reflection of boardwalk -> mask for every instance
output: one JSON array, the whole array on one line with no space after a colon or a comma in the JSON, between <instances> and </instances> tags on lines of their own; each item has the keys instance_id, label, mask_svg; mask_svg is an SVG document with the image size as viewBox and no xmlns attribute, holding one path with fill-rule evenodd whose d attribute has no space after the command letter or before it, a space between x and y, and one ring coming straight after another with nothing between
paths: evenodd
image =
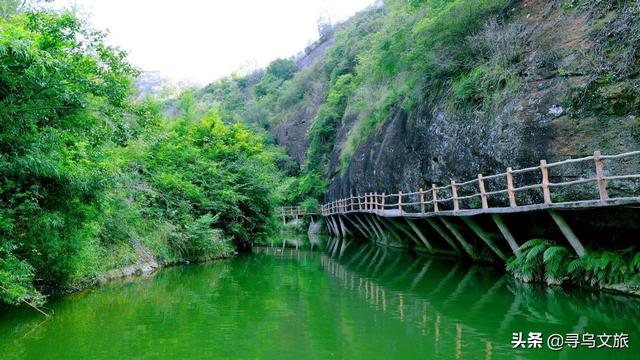
<instances>
[{"instance_id":1,"label":"reflection of boardwalk","mask_svg":"<svg viewBox=\"0 0 640 360\"><path fill-rule=\"evenodd\" d=\"M441 353L455 354L455 358L491 358L500 354L516 355L509 343L514 328L523 327L522 318L534 324L545 324L557 331L558 324L562 324L570 332L598 322L609 324L623 324L626 313L640 316L640 301L601 294L598 301L553 290L538 291L535 287L520 287L509 282L507 276L487 275L487 270L475 266L467 267L456 261L429 257L412 259L401 252L389 250L385 256L381 247L369 244L352 246L343 257L328 252L320 255L320 262L328 275L345 289L376 310L389 315L397 320L417 327L424 336L430 337ZM335 247L340 247L344 239L335 239ZM640 326L634 323L630 331L640 331Z\"/></svg>"},{"instance_id":2,"label":"reflection of boardwalk","mask_svg":"<svg viewBox=\"0 0 640 360\"><path fill-rule=\"evenodd\" d=\"M587 218L600 209L605 209L607 214L615 213L620 218L640 219L638 210L640 202L640 150L616 155L603 155L598 152L591 156L552 163L541 160L540 165L516 170L509 168L503 173L491 175L480 175L476 178L465 182L452 181L444 186L432 185L430 189L389 194L373 192L333 201L322 206L321 211L331 235L342 237L356 235L378 242L411 246L433 253L461 254L475 260L482 258L487 249L495 262L505 262L510 255L520 256L519 244L537 235L521 229L514 235L514 228L525 220L547 230L546 238L562 237L580 258L587 254L584 245L564 216L578 217L588 209ZM640 222L631 220L625 223L629 229L639 226ZM584 230L583 236L599 236ZM580 225L589 226L593 224L587 220ZM519 221L507 221L517 216Z\"/></svg>"},{"instance_id":3,"label":"reflection of boardwalk","mask_svg":"<svg viewBox=\"0 0 640 360\"><path fill-rule=\"evenodd\" d=\"M356 295L378 311L388 312L400 321L410 323L418 326L423 336L432 336L436 352L445 352L454 353L457 360L463 357L463 336L473 337L473 343L484 344L483 348L485 352L484 357L491 359L495 347L506 349L510 348L504 344L495 344L480 332L455 319L447 317L440 312L425 298L420 298L414 294L396 290L389 290L376 279L360 275L326 255L321 255L321 263L326 272L333 278L338 280L343 287ZM412 282L412 286L418 283L428 269L429 263L425 263L422 270ZM451 341L446 337L453 337L454 348L449 350Z\"/></svg>"}]
</instances>

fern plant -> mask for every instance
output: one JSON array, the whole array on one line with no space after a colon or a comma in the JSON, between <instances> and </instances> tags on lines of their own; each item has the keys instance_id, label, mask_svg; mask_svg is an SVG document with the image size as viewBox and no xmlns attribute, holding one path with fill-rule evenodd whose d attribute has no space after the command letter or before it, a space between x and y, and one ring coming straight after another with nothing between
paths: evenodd
<instances>
[{"instance_id":1,"label":"fern plant","mask_svg":"<svg viewBox=\"0 0 640 360\"><path fill-rule=\"evenodd\" d=\"M543 255L543 261L545 265L546 281L550 284L561 284L567 273L567 265L571 260L572 256L570 252L565 246L553 245L546 249Z\"/></svg>"},{"instance_id":2,"label":"fern plant","mask_svg":"<svg viewBox=\"0 0 640 360\"><path fill-rule=\"evenodd\" d=\"M513 273L515 277L526 282L545 282L548 284L561 284L567 273L567 266L571 259L571 254L566 247L554 244L553 242L543 239L533 239L524 243L520 248L522 252L521 256L511 259L507 266L507 270Z\"/></svg>"},{"instance_id":3,"label":"fern plant","mask_svg":"<svg viewBox=\"0 0 640 360\"><path fill-rule=\"evenodd\" d=\"M628 249L621 252L610 251L594 252L589 253L585 257L573 260L568 265L567 269L570 276L576 283L585 283L594 286L601 286L605 284L613 284L628 281L638 273L640 262L640 254L635 254L635 256L629 260L626 259L632 250Z\"/></svg>"}]
</instances>

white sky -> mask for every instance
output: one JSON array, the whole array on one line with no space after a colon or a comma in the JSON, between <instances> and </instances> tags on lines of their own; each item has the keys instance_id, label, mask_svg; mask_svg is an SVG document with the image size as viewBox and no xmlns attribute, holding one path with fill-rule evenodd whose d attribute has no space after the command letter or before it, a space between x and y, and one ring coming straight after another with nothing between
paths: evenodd
<instances>
[{"instance_id":1,"label":"white sky","mask_svg":"<svg viewBox=\"0 0 640 360\"><path fill-rule=\"evenodd\" d=\"M188 79L204 84L231 73L265 66L274 58L291 56L304 49L306 45L317 38L317 20L322 15L328 15L334 23L344 19L371 4L372 0L173 0L55 0L55 7L67 7L71 4L81 7L81 13L86 13L95 28L110 31L108 42L128 51L130 62L146 71L159 71L165 76L176 79Z\"/></svg>"}]
</instances>

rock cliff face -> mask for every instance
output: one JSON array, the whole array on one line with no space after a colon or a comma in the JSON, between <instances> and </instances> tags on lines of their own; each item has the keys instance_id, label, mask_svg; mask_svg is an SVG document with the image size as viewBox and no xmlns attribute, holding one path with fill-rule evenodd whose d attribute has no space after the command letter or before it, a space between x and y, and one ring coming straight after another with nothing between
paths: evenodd
<instances>
[{"instance_id":1,"label":"rock cliff face","mask_svg":"<svg viewBox=\"0 0 640 360\"><path fill-rule=\"evenodd\" d=\"M358 113L349 109L340 124L329 167L329 190L326 200L372 191L382 192L413 191L431 184L447 184L451 179L466 180L475 178L479 173L488 174L504 172L508 166L518 168L538 165L541 158L550 161L592 154L596 149L611 154L640 148L640 82L637 71L616 71L616 64L599 61L604 51L602 42L619 31L640 33L640 25L621 10L608 13L585 10L565 11L562 1L526 1L515 4L510 22L523 36L523 54L517 66L520 83L495 104L462 111L451 108L446 93L442 98L427 96L409 111L399 107L392 110L384 121L356 149L346 168L341 167L340 156ZM308 142L303 136L319 104L311 109L302 107L293 119L289 119L275 130L277 138L300 163ZM617 72L616 80L606 80L607 74ZM582 169L562 176L581 176ZM638 64L637 46L632 61ZM620 169L636 164L615 164Z\"/></svg>"},{"instance_id":2,"label":"rock cliff face","mask_svg":"<svg viewBox=\"0 0 640 360\"><path fill-rule=\"evenodd\" d=\"M301 166L306 159L307 151L310 142L307 136L308 130L317 114L319 108L324 102L326 95L326 88L315 82L316 86L310 86L309 93L309 101L303 102L293 114L293 115L285 119L271 131L275 139L276 143L286 148L289 155ZM298 59L296 63L300 69L305 69L310 67L316 63L335 42L335 37L331 35L306 50L304 56Z\"/></svg>"}]
</instances>

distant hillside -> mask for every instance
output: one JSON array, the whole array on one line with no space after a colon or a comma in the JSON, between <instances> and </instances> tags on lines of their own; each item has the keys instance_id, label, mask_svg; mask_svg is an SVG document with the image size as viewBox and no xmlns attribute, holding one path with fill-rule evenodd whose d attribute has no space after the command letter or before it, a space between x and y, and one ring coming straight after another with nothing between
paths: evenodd
<instances>
[{"instance_id":1,"label":"distant hillside","mask_svg":"<svg viewBox=\"0 0 640 360\"><path fill-rule=\"evenodd\" d=\"M185 89L195 87L196 83L185 80L179 80L177 81L164 76L160 72L154 71L145 71L136 80L134 84L140 95L140 97L152 96L162 99L167 99L176 97Z\"/></svg>"},{"instance_id":2,"label":"distant hillside","mask_svg":"<svg viewBox=\"0 0 640 360\"><path fill-rule=\"evenodd\" d=\"M507 166L528 166L543 158L549 160L587 154L597 149L611 153L637 149L640 142L640 10L635 2L538 1L434 0L410 1L390 0L382 7L371 7L339 25L331 39L309 53L309 60L300 60L287 67L281 60L253 78L228 79L208 86L200 96L219 104L227 120L242 122L266 131L300 165L300 179L292 191L301 199L307 196L334 198L365 191L391 192L473 177L480 173L503 172Z\"/></svg>"}]
</instances>

